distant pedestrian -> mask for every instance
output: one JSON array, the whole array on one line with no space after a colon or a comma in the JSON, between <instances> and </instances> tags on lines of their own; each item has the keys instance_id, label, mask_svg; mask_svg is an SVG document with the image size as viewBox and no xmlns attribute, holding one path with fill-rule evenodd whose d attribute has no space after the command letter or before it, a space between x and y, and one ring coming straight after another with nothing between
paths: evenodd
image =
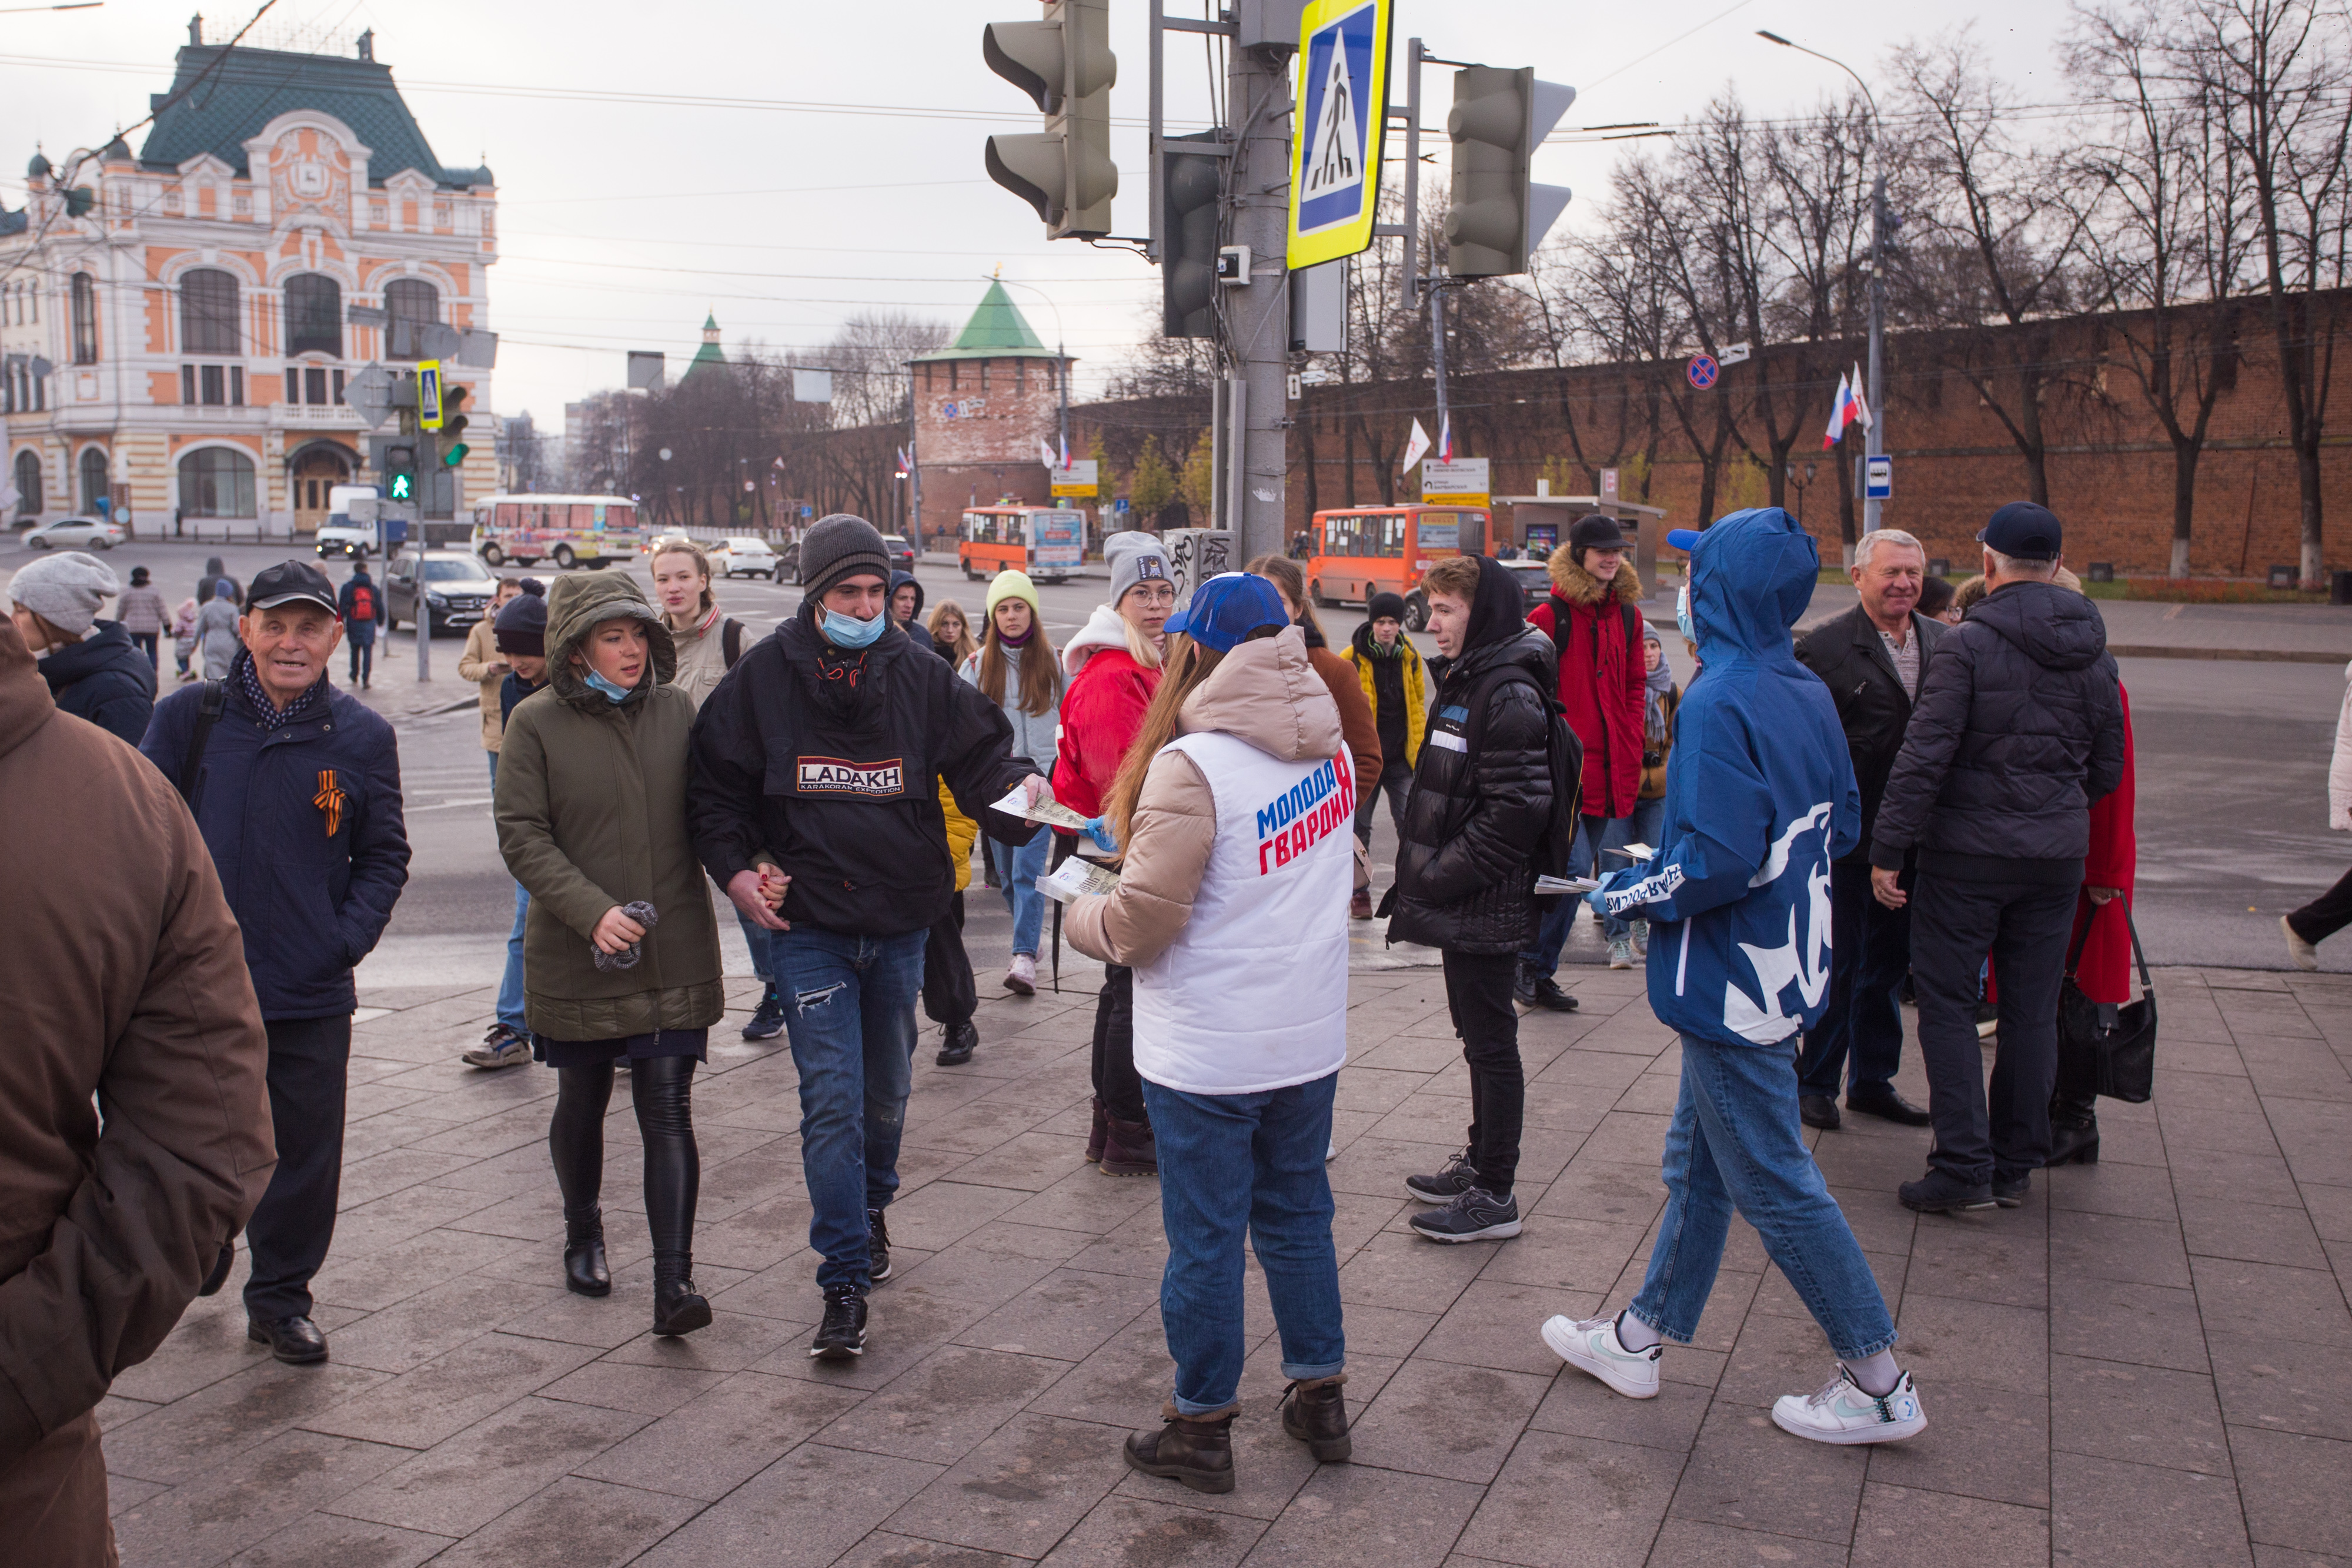
<instances>
[{"instance_id":1,"label":"distant pedestrian","mask_svg":"<svg viewBox=\"0 0 2352 1568\"><path fill-rule=\"evenodd\" d=\"M1616 859L1601 852L1623 847L1642 783L1646 680L1643 647L1642 586L1626 557L1633 546L1612 517L1596 513L1578 519L1570 528L1566 547L1548 558L1552 593L1526 618L1551 640L1555 653L1558 698L1583 748L1584 768L1580 803L1580 831L1570 864L1573 874L1599 874L1614 868ZM1571 1011L1577 1004L1553 979L1566 942L1582 906L1575 899L1560 897L1545 915L1538 939L1524 954L1515 995L1522 1004ZM1629 969L1635 964L1631 923L1612 914L1602 920L1612 969Z\"/></svg>"},{"instance_id":2,"label":"distant pedestrian","mask_svg":"<svg viewBox=\"0 0 2352 1568\"><path fill-rule=\"evenodd\" d=\"M1796 639L1796 657L1822 680L1836 707L1860 792L1861 829L1853 848L1832 865L1831 978L1826 1001L1818 1021L1806 1031L1797 1067L1801 1117L1808 1126L1834 1130L1843 1124L1837 1099L1843 1086L1847 1109L1905 1125L1926 1125L1930 1115L1895 1090L1904 1031L1898 991L1911 967L1911 915L1908 908L1884 905L1871 893L1871 839L1886 784L1913 716L1923 674L1948 628L1916 610L1926 572L1926 549L1912 534L1883 528L1862 537L1850 570L1859 599L1853 609L1813 626ZM1906 857L1898 880L1907 885L1916 873L1916 853Z\"/></svg>"},{"instance_id":3,"label":"distant pedestrian","mask_svg":"<svg viewBox=\"0 0 2352 1568\"><path fill-rule=\"evenodd\" d=\"M178 681L195 679L198 673L190 667L197 650L197 619L200 607L194 596L183 601L173 612L171 627L173 639Z\"/></svg>"},{"instance_id":4,"label":"distant pedestrian","mask_svg":"<svg viewBox=\"0 0 2352 1568\"><path fill-rule=\"evenodd\" d=\"M1160 1288L1162 1325L1176 1373L1163 1427L1133 1434L1123 1449L1129 1467L1207 1494L1233 1490L1231 1436L1245 1356L1245 1244L1253 1238L1279 1337L1283 1429L1321 1462L1349 1458L1344 1332L1326 1159L1338 1073L1346 1060L1349 937L1341 894L1348 883L1353 780L1338 713L1280 597L1261 575L1222 574L1197 587L1187 610L1170 621L1170 663L1105 811L1123 852L1119 887L1108 896L1079 898L1068 913L1072 946L1134 969L1138 1064L1155 1127L1169 1254Z\"/></svg>"},{"instance_id":5,"label":"distant pedestrian","mask_svg":"<svg viewBox=\"0 0 2352 1568\"><path fill-rule=\"evenodd\" d=\"M58 710L16 627L0 619L0 796L10 820L0 834L0 884L8 890L7 939L0 944L0 992L9 998L5 1051L0 1051L0 1343L7 1346L0 1415L0 1521L12 1563L78 1568L116 1562L97 1408L116 1379L159 1349L260 1197L274 1166L265 1032L239 937L210 853L164 778L113 738Z\"/></svg>"},{"instance_id":6,"label":"distant pedestrian","mask_svg":"<svg viewBox=\"0 0 2352 1568\"><path fill-rule=\"evenodd\" d=\"M1947 578L1931 574L1923 579L1918 602L1916 607L1917 613L1945 625L1957 625L1961 614L1955 606L1956 591L1954 584Z\"/></svg>"},{"instance_id":7,"label":"distant pedestrian","mask_svg":"<svg viewBox=\"0 0 2352 1568\"><path fill-rule=\"evenodd\" d=\"M169 614L163 597L152 585L149 568L139 566L131 568L130 585L118 601L118 617L136 646L146 653L152 670L160 675L160 643Z\"/></svg>"},{"instance_id":8,"label":"distant pedestrian","mask_svg":"<svg viewBox=\"0 0 2352 1568\"><path fill-rule=\"evenodd\" d=\"M968 620L960 604L952 600L944 600L933 610L928 623L932 649L959 670L966 659L975 654L979 646L971 632Z\"/></svg>"},{"instance_id":9,"label":"distant pedestrian","mask_svg":"<svg viewBox=\"0 0 2352 1568\"><path fill-rule=\"evenodd\" d=\"M372 578L365 559L355 560L351 576L339 591L338 604L344 624L350 663L347 682L357 690L371 687L373 647L387 612L381 590ZM460 678L476 679L464 674L465 658L460 659ZM474 650L469 637L467 654Z\"/></svg>"},{"instance_id":10,"label":"distant pedestrian","mask_svg":"<svg viewBox=\"0 0 2352 1568\"><path fill-rule=\"evenodd\" d=\"M1371 703L1360 673L1346 657L1331 650L1307 594L1304 574L1297 563L1281 556L1265 555L1251 562L1248 570L1273 582L1294 624L1302 627L1311 666L1334 698L1355 770L1355 797L1359 801L1378 793L1386 762ZM1349 907L1350 917L1370 918L1369 854L1355 854Z\"/></svg>"},{"instance_id":11,"label":"distant pedestrian","mask_svg":"<svg viewBox=\"0 0 2352 1568\"><path fill-rule=\"evenodd\" d=\"M216 581L197 616L197 640L202 654L201 676L207 681L226 680L242 647L239 633L240 618L234 584L224 580Z\"/></svg>"},{"instance_id":12,"label":"distant pedestrian","mask_svg":"<svg viewBox=\"0 0 2352 1568\"><path fill-rule=\"evenodd\" d=\"M2316 946L2352 923L2352 871L2348 871L2326 893L2280 919L2290 959L2300 969L2315 972L2319 966ZM2352 665L2347 665L2347 687L2339 711L2328 775L2328 826L2332 831L2352 831Z\"/></svg>"},{"instance_id":13,"label":"distant pedestrian","mask_svg":"<svg viewBox=\"0 0 2352 1568\"><path fill-rule=\"evenodd\" d=\"M1935 1133L1927 1176L1901 1186L1901 1201L1916 1211L1943 1212L2022 1205L2032 1171L2049 1157L2057 1010L2068 930L2084 881L2091 806L2116 788L2123 770L2124 728L2116 668L2097 608L2050 580L2062 567L2063 528L2038 504L2015 501L1997 510L1980 534L1987 595L1938 645L1878 811L1871 856L1874 895L1890 909L1913 904L1912 969ZM1989 952L1999 981L1999 1051L1988 1093L1976 1020L1979 973ZM1907 894L1897 880L1907 855L1917 852L1916 883Z\"/></svg>"},{"instance_id":14,"label":"distant pedestrian","mask_svg":"<svg viewBox=\"0 0 2352 1568\"><path fill-rule=\"evenodd\" d=\"M134 645L121 622L95 620L104 600L121 588L113 571L91 554L71 551L42 557L18 570L7 586L14 623L36 658L58 709L92 723L136 747L143 737L155 703L156 674L151 657Z\"/></svg>"},{"instance_id":15,"label":"distant pedestrian","mask_svg":"<svg viewBox=\"0 0 2352 1568\"><path fill-rule=\"evenodd\" d=\"M544 582L526 577L518 582L519 592L503 604L491 622L493 650L507 672L499 681L496 715L501 746L505 726L518 704L545 685L547 606ZM525 996L525 946L530 894L520 881L515 882L515 908L493 1020L481 1043L461 1054L469 1066L490 1070L520 1065L532 1060ZM490 752L492 785L496 789L498 751Z\"/></svg>"},{"instance_id":16,"label":"distant pedestrian","mask_svg":"<svg viewBox=\"0 0 2352 1568\"><path fill-rule=\"evenodd\" d=\"M178 690L158 706L141 750L181 791L202 831L243 936L245 955L269 1039L268 1082L279 1164L247 1228L252 1270L244 1292L249 1335L286 1363L325 1361L328 1341L313 1322L310 1281L329 1253L338 1209L355 968L378 942L407 878L410 852L404 831L396 738L390 723L331 685L328 667L341 632L334 587L317 568L297 559L257 573L247 614L235 626L242 642L225 683Z\"/></svg>"},{"instance_id":17,"label":"distant pedestrian","mask_svg":"<svg viewBox=\"0 0 2352 1568\"><path fill-rule=\"evenodd\" d=\"M1667 542L1689 552L1690 613L1706 669L1684 701L1657 853L1646 863L1609 872L1591 901L1648 915L1654 928L1646 970L1651 1010L1678 1036L1680 1087L1661 1163L1667 1196L1641 1288L1620 1313L1580 1321L1557 1315L1541 1325L1541 1339L1562 1360L1630 1398L1658 1396L1664 1343L1690 1343L1713 1291L1735 1210L1746 1219L1838 1357L1837 1375L1811 1396L1784 1395L1769 1409L1774 1423L1793 1435L1834 1446L1901 1441L1927 1426L1916 1386L1892 1353L1897 1334L1870 1264L1802 1139L1790 1043L1819 1009L1826 975L1826 895L1832 864L1857 838L1860 811L1853 770L1829 692L1792 656L1790 632L1819 582L1819 549L1783 509L1762 508L1729 514L1704 532L1675 530Z\"/></svg>"},{"instance_id":18,"label":"distant pedestrian","mask_svg":"<svg viewBox=\"0 0 2352 1568\"><path fill-rule=\"evenodd\" d=\"M1029 759L1038 773L1051 774L1056 751L1064 680L1058 655L1044 626L1036 589L1024 572L1005 570L991 580L985 601L986 629L981 650L962 662L961 676L998 706L1013 728L1013 754ZM994 868L1013 921L1011 961L1003 983L1006 989L1022 996L1034 995L1045 901L1035 883L1045 870L1054 834L1040 825L1024 843L1016 846L988 840L983 849Z\"/></svg>"},{"instance_id":19,"label":"distant pedestrian","mask_svg":"<svg viewBox=\"0 0 2352 1568\"><path fill-rule=\"evenodd\" d=\"M1347 658L1356 669L1362 691L1372 708L1383 768L1376 787L1359 792L1355 825L1360 858L1369 856L1373 823L1380 798L1388 798L1392 823L1401 834L1415 766L1426 726L1427 674L1421 654L1402 631L1405 601L1391 591L1373 594L1367 605L1368 620L1355 631ZM1350 908L1351 918L1368 920L1373 917L1368 885L1358 891Z\"/></svg>"},{"instance_id":20,"label":"distant pedestrian","mask_svg":"<svg viewBox=\"0 0 2352 1568\"><path fill-rule=\"evenodd\" d=\"M925 602L925 591L910 572L894 570L890 576L889 612L894 622L919 643L923 640L919 623Z\"/></svg>"},{"instance_id":21,"label":"distant pedestrian","mask_svg":"<svg viewBox=\"0 0 2352 1568\"><path fill-rule=\"evenodd\" d=\"M491 780L495 786L503 719L499 694L511 667L495 644L495 623L498 612L522 591L519 580L501 577L480 620L469 629L465 647L458 659L458 678L477 683L482 740Z\"/></svg>"},{"instance_id":22,"label":"distant pedestrian","mask_svg":"<svg viewBox=\"0 0 2352 1568\"><path fill-rule=\"evenodd\" d=\"M548 1144L563 1205L565 1287L577 1294L603 1297L612 1290L601 1216L604 1121L618 1061L626 1059L643 1151L644 1203L653 1251L655 1334L679 1335L709 1325L711 1308L693 1283L691 1249L700 1169L690 1110L692 1072L725 1006L716 925L687 829L692 699L670 685L676 652L667 625L631 577L618 573L559 577L548 600L547 687L520 702L507 717L495 809L502 857L530 899L526 935L526 1009L535 1056L558 1072Z\"/></svg>"},{"instance_id":23,"label":"distant pedestrian","mask_svg":"<svg viewBox=\"0 0 2352 1568\"><path fill-rule=\"evenodd\" d=\"M200 605L210 602L215 596L216 588L226 582L229 591L227 597L241 610L244 602L244 594L236 580L226 573L222 558L214 556L207 559L204 574L197 580L194 595Z\"/></svg>"}]
</instances>

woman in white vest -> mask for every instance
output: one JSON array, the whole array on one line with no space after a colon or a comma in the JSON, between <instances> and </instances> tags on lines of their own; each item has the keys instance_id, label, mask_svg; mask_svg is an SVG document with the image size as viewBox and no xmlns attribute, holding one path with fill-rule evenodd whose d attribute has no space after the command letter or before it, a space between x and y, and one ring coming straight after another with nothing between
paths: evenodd
<instances>
[{"instance_id":1,"label":"woman in white vest","mask_svg":"<svg viewBox=\"0 0 2352 1568\"><path fill-rule=\"evenodd\" d=\"M1105 817L1125 852L1117 892L1076 900L1066 923L1075 947L1134 969L1135 1055L1158 1144L1164 1225L1171 1250L1160 1291L1164 1329L1178 1371L1164 1428L1136 1433L1125 1446L1130 1467L1208 1493L1233 1490L1230 1435L1244 1359L1244 1246L1253 1235L1281 1336L1285 1430L1323 1461L1346 1460L1351 1449L1344 1402L1344 1340L1325 1165L1337 1075L1345 1060L1354 778L1337 709L1273 586L1263 579L1231 573L1209 580L1168 626L1166 672L1107 801Z\"/></svg>"}]
</instances>

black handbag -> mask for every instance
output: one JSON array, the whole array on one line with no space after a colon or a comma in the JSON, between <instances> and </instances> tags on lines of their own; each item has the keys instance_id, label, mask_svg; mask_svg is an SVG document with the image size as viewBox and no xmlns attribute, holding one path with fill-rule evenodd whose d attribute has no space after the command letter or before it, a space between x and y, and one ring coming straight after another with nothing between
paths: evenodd
<instances>
[{"instance_id":1,"label":"black handbag","mask_svg":"<svg viewBox=\"0 0 2352 1568\"><path fill-rule=\"evenodd\" d=\"M2087 1061L2095 1064L2097 1094L2132 1103L2144 1103L2152 1097L2158 1009L2147 968L2127 904L2119 897L2109 904L2122 904L2142 986L2139 1000L2121 1005L2093 1003L2079 988L2074 975L2095 920L2108 906L2095 906L2092 920L2085 920L2083 936L2070 950L2058 1008L2061 1060Z\"/></svg>"}]
</instances>

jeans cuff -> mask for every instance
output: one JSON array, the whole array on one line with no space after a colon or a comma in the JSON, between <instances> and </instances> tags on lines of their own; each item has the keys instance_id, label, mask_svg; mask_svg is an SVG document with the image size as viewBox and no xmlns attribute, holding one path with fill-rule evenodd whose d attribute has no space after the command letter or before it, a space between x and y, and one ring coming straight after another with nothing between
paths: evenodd
<instances>
[{"instance_id":1,"label":"jeans cuff","mask_svg":"<svg viewBox=\"0 0 2352 1568\"><path fill-rule=\"evenodd\" d=\"M1645 1324L1667 1342L1682 1345L1691 1344L1695 1336L1693 1333L1678 1332L1657 1321L1636 1305L1629 1304L1625 1312Z\"/></svg>"},{"instance_id":2,"label":"jeans cuff","mask_svg":"<svg viewBox=\"0 0 2352 1568\"><path fill-rule=\"evenodd\" d=\"M1236 1397L1230 1396L1221 1401L1204 1403L1186 1400L1180 1396L1171 1396L1169 1405L1180 1417L1191 1419L1223 1415L1236 1408Z\"/></svg>"},{"instance_id":3,"label":"jeans cuff","mask_svg":"<svg viewBox=\"0 0 2352 1568\"><path fill-rule=\"evenodd\" d=\"M1328 1364L1307 1364L1293 1363L1286 1360L1281 1363L1280 1369L1285 1378L1297 1383L1338 1375L1345 1370L1345 1363L1343 1358Z\"/></svg>"},{"instance_id":4,"label":"jeans cuff","mask_svg":"<svg viewBox=\"0 0 2352 1568\"><path fill-rule=\"evenodd\" d=\"M1850 1365L1860 1363L1893 1347L1899 1336L1892 1328L1883 1336L1853 1350L1841 1349L1833 1346L1833 1351L1841 1361Z\"/></svg>"}]
</instances>

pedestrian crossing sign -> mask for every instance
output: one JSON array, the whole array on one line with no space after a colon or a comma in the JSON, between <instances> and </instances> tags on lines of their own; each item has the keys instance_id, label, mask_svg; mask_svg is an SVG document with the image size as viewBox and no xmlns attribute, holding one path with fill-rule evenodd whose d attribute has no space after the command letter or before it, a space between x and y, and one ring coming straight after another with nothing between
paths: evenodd
<instances>
[{"instance_id":1,"label":"pedestrian crossing sign","mask_svg":"<svg viewBox=\"0 0 2352 1568\"><path fill-rule=\"evenodd\" d=\"M1391 0L1310 0L1302 16L1288 205L1287 266L1296 270L1364 251L1371 243L1384 129Z\"/></svg>"}]
</instances>

